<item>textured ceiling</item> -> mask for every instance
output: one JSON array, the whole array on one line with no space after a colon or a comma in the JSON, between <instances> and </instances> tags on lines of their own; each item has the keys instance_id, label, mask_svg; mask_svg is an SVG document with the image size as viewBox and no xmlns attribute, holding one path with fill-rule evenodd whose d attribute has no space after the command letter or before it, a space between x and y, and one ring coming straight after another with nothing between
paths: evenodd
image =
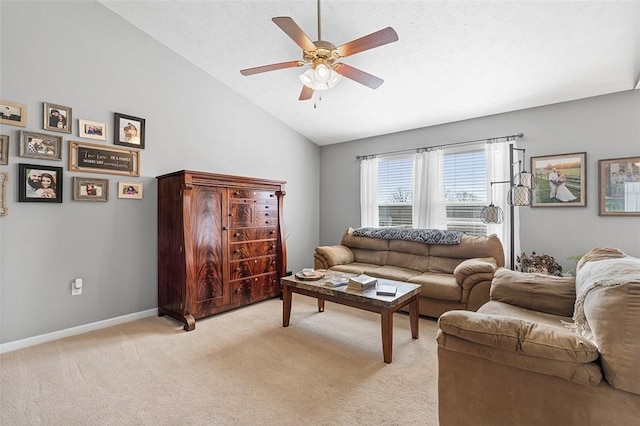
<instances>
[{"instance_id":1,"label":"textured ceiling","mask_svg":"<svg viewBox=\"0 0 640 426\"><path fill-rule=\"evenodd\" d=\"M240 74L240 69L301 59L302 51L270 18L289 15L313 41L317 39L317 5L315 0L278 1L274 0L256 1L239 0L125 1L99 0L107 7L317 144L324 145L372 136L633 89L640 73L640 1L457 1L321 0L321 39L340 45L389 26L399 34L399 41L339 60L383 79L384 83L376 91L345 78L332 90L321 92L322 100L297 101L302 86L297 77L306 68L293 68L246 76Z\"/></svg>"}]
</instances>

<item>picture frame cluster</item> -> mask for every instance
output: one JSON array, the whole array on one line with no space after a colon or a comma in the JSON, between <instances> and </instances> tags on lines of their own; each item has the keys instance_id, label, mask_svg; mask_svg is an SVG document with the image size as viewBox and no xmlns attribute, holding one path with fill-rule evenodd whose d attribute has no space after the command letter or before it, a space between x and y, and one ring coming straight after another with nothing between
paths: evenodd
<instances>
[{"instance_id":1,"label":"picture frame cluster","mask_svg":"<svg viewBox=\"0 0 640 426\"><path fill-rule=\"evenodd\" d=\"M89 143L78 140L68 140L68 172L120 175L130 177L140 177L140 154L146 143L146 119L114 111L112 131L108 131L108 123L81 118L74 123L73 108L56 103L42 102L42 132L24 129L17 132L17 155L22 158L51 161L63 161L63 134L72 135L76 127L78 138L105 141L113 138L113 146L106 143ZM29 163L17 163L18 202L63 203L64 167ZM109 201L110 182L108 178L71 176L72 189L71 200L76 201L105 202ZM0 124L27 128L27 105L0 99ZM143 183L133 181L117 182L117 199L143 199ZM0 135L0 165L8 165L12 135ZM9 172L0 172L0 216L6 215L6 183L9 179Z\"/></svg>"}]
</instances>

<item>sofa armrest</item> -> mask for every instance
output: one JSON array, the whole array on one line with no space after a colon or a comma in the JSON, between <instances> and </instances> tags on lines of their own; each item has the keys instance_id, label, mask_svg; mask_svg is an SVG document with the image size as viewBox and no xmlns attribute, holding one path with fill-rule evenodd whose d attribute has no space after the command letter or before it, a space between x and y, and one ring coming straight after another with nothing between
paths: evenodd
<instances>
[{"instance_id":1,"label":"sofa armrest","mask_svg":"<svg viewBox=\"0 0 640 426\"><path fill-rule=\"evenodd\" d=\"M456 352L482 359L487 362L504 365L518 369L558 377L571 382L589 386L597 386L602 380L602 371L597 361L599 354L595 345L588 340L567 329L505 316L455 310L442 314L438 321L440 328L437 333L438 357L444 357L451 352Z\"/></svg>"},{"instance_id":2,"label":"sofa armrest","mask_svg":"<svg viewBox=\"0 0 640 426\"><path fill-rule=\"evenodd\" d=\"M321 246L316 248L314 254L314 267L317 269L329 269L331 266L348 264L354 262L354 256L352 251L348 247L341 245L335 245L331 246Z\"/></svg>"},{"instance_id":3,"label":"sofa armrest","mask_svg":"<svg viewBox=\"0 0 640 426\"><path fill-rule=\"evenodd\" d=\"M589 340L568 329L506 316L458 310L453 310L442 314L438 321L439 327L444 333L486 346L528 356L553 360L586 363L595 361L599 356L598 348Z\"/></svg>"},{"instance_id":4,"label":"sofa armrest","mask_svg":"<svg viewBox=\"0 0 640 426\"><path fill-rule=\"evenodd\" d=\"M495 259L491 257L487 258L475 258L467 259L460 263L454 270L453 274L456 278L456 282L464 289L470 289L478 283L484 281L491 281L498 267Z\"/></svg>"},{"instance_id":5,"label":"sofa armrest","mask_svg":"<svg viewBox=\"0 0 640 426\"><path fill-rule=\"evenodd\" d=\"M514 271L504 268L500 268L496 272L491 285L490 299L532 310L568 317L573 315L575 300L575 277L559 277L536 273L525 273Z\"/></svg>"}]
</instances>

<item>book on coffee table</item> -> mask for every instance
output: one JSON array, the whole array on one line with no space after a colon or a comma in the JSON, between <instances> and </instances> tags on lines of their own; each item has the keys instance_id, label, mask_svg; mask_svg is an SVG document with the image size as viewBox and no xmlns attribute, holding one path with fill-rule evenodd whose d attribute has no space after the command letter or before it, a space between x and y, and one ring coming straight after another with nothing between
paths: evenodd
<instances>
[{"instance_id":1,"label":"book on coffee table","mask_svg":"<svg viewBox=\"0 0 640 426\"><path fill-rule=\"evenodd\" d=\"M395 296L397 291L397 287L396 286L388 285L381 285L377 287L376 293L377 295L390 296Z\"/></svg>"},{"instance_id":2,"label":"book on coffee table","mask_svg":"<svg viewBox=\"0 0 640 426\"><path fill-rule=\"evenodd\" d=\"M364 274L355 277L349 278L347 287L350 289L360 291L365 291L376 288L377 284L377 279L373 277L368 276Z\"/></svg>"},{"instance_id":3,"label":"book on coffee table","mask_svg":"<svg viewBox=\"0 0 640 426\"><path fill-rule=\"evenodd\" d=\"M325 282L326 285L330 287L337 287L346 286L348 282L348 278L333 278L335 279L330 279Z\"/></svg>"}]
</instances>

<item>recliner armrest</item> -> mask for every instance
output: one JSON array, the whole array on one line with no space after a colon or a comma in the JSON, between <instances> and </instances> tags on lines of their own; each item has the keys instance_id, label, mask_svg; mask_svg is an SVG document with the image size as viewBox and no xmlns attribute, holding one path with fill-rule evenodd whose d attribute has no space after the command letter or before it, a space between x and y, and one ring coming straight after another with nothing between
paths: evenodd
<instances>
[{"instance_id":1,"label":"recliner armrest","mask_svg":"<svg viewBox=\"0 0 640 426\"><path fill-rule=\"evenodd\" d=\"M314 267L317 269L328 269L335 265L342 265L354 262L354 256L352 251L348 247L341 245L335 245L331 246L322 246L316 247L314 254Z\"/></svg>"},{"instance_id":2,"label":"recliner armrest","mask_svg":"<svg viewBox=\"0 0 640 426\"><path fill-rule=\"evenodd\" d=\"M575 300L575 277L559 277L536 273L525 273L514 271L504 268L499 268L496 272L491 285L490 294L490 299L532 310L568 317L573 315Z\"/></svg>"}]
</instances>

